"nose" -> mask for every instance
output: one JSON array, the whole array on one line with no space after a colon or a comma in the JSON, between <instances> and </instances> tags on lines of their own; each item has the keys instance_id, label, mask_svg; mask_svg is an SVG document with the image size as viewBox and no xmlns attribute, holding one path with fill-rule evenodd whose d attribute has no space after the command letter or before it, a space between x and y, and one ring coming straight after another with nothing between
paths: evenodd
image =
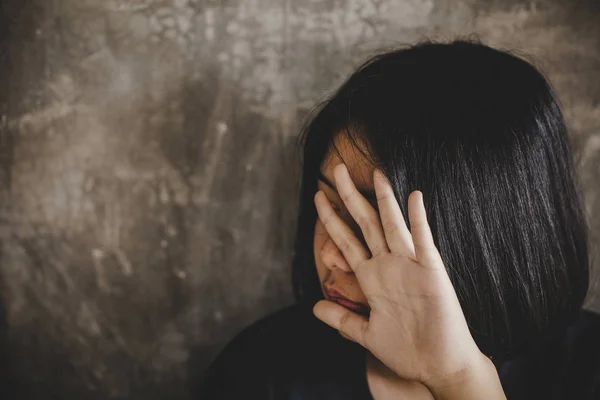
<instances>
[{"instance_id":1,"label":"nose","mask_svg":"<svg viewBox=\"0 0 600 400\"><path fill-rule=\"evenodd\" d=\"M328 269L333 270L331 271L338 270L345 272L353 272L351 268L345 259L343 255L334 242L331 238L328 238L320 253L321 259Z\"/></svg>"}]
</instances>

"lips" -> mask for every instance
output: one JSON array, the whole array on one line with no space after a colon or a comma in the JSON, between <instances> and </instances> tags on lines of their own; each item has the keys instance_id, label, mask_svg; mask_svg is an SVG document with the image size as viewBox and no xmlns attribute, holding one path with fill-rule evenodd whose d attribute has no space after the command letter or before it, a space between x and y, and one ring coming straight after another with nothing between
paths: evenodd
<instances>
[{"instance_id":1,"label":"lips","mask_svg":"<svg viewBox=\"0 0 600 400\"><path fill-rule=\"evenodd\" d=\"M354 302L350 300L334 289L326 288L325 289L326 296L328 300L335 302L341 305L350 310L362 315L368 316L370 310L368 306L364 304Z\"/></svg>"}]
</instances>

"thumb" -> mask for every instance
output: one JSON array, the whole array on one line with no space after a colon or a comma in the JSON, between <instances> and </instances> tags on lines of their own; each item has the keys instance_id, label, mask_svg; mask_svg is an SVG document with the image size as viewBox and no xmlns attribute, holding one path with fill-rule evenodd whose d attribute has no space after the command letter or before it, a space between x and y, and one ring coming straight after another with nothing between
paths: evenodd
<instances>
[{"instance_id":1,"label":"thumb","mask_svg":"<svg viewBox=\"0 0 600 400\"><path fill-rule=\"evenodd\" d=\"M367 318L351 311L340 305L330 301L322 300L317 303L313 309L314 315L323 322L340 332L345 337L366 347L364 338L368 327L369 322Z\"/></svg>"}]
</instances>

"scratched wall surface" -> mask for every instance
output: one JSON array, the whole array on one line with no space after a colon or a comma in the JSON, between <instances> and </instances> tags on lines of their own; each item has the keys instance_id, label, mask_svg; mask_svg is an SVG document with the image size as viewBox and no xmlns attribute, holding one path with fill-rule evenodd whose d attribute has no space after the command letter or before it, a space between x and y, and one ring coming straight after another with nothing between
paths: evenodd
<instances>
[{"instance_id":1,"label":"scratched wall surface","mask_svg":"<svg viewBox=\"0 0 600 400\"><path fill-rule=\"evenodd\" d=\"M600 262L600 7L598 2L525 1L377 0L226 0L4 0L0 5L0 380L1 398L54 399L193 399L194 383L219 349L240 329L257 318L292 302L289 278L294 227L298 164L294 144L299 125L312 105L340 82L371 51L409 43L424 37L442 39L474 33L491 45L519 50L544 69L560 94L575 146L592 231L596 271ZM600 296L592 295L586 306L600 310Z\"/></svg>"}]
</instances>

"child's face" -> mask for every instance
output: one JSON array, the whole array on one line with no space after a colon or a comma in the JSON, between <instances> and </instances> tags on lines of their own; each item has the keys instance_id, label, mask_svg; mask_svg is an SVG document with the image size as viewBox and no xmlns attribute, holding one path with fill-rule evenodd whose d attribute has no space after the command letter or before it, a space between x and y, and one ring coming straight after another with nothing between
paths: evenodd
<instances>
[{"instance_id":1,"label":"child's face","mask_svg":"<svg viewBox=\"0 0 600 400\"><path fill-rule=\"evenodd\" d=\"M353 310L366 315L369 310L367 300L354 274L348 265L342 254L330 237L321 221L317 218L314 237L314 254L317 271L325 298L331 299L330 294L332 290L356 304ZM334 142L348 169L353 182L360 191L374 192L373 175L374 168L343 134L337 134ZM318 188L324 191L334 208L343 220L355 233L360 240L365 243L360 229L344 205L336 190L328 185L321 177L318 182ZM342 161L334 150L332 148L321 164L321 172L325 179L335 186L335 180L333 174L333 168ZM377 204L375 199L369 199L376 211Z\"/></svg>"}]
</instances>

